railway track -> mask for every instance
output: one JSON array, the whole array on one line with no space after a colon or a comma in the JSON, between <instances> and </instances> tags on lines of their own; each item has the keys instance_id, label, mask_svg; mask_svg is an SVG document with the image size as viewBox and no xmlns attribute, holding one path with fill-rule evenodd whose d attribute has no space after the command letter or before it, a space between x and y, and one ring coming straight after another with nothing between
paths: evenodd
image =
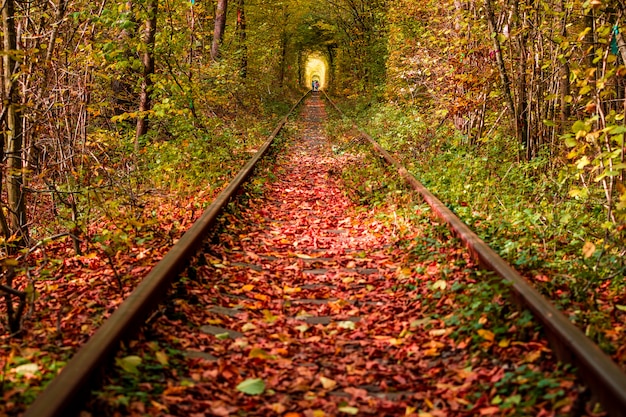
<instances>
[{"instance_id":1,"label":"railway track","mask_svg":"<svg viewBox=\"0 0 626 417\"><path fill-rule=\"evenodd\" d=\"M626 416L626 376L592 343L470 231L368 136L364 136L452 229L469 248L467 252L443 231L388 206L388 216L400 215L390 222L379 221L374 213L349 201L341 187L341 172L371 163L358 154L333 155L320 127L326 111L320 94L307 99L298 138L272 167L267 162L248 186L249 199L224 214L222 210L250 175L287 119L283 120L265 144L213 204L28 409L25 416L64 416L79 411L87 400L86 415L112 415L122 409L130 415L294 415L529 415L586 414L578 399L580 381L590 386L610 416ZM556 370L556 357L525 315L511 309L499 293L510 289L544 327L557 356L577 366L581 380L563 370ZM483 284L486 273L476 266L473 259L505 279L511 285ZM127 341L104 377L101 370L116 353L121 340ZM85 392L94 381L105 387L89 400ZM163 304L159 305L173 281L174 287ZM182 279L173 280L188 265Z\"/></svg>"}]
</instances>

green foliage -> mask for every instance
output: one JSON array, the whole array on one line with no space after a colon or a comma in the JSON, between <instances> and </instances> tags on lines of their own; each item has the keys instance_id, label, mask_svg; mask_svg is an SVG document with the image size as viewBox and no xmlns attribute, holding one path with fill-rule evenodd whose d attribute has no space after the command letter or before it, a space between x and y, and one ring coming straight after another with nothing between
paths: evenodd
<instances>
[{"instance_id":1,"label":"green foliage","mask_svg":"<svg viewBox=\"0 0 626 417\"><path fill-rule=\"evenodd\" d=\"M428 128L423 116L415 109L413 114L405 108L380 104L372 106L360 115L363 125L369 124L367 130L387 149L392 150L421 181L497 252L529 277L537 277L536 285L562 307L579 311L576 321L596 340L603 343L602 329L606 329L610 322L606 315L611 312L599 310L596 301L599 287L606 288L608 296L621 293L625 287L623 278L624 262L621 252L624 248L609 238L607 230L618 231L614 225L608 228L602 204L603 193L590 189L586 198L572 197L569 193L574 180L579 174L575 171L562 171L547 153L527 162L518 162L515 157L515 146L508 137L500 136L491 139L488 146L476 147L467 143L462 136L444 125L437 131Z\"/></svg>"},{"instance_id":2,"label":"green foliage","mask_svg":"<svg viewBox=\"0 0 626 417\"><path fill-rule=\"evenodd\" d=\"M149 406L149 398L160 394L168 388L164 383L164 375L169 375L186 362L182 351L171 348L164 348L155 343L140 345L133 342L135 348L125 348L115 359L116 367L100 390L94 392L94 398L88 407L103 413L109 413L120 412L125 414L134 409L141 403Z\"/></svg>"}]
</instances>

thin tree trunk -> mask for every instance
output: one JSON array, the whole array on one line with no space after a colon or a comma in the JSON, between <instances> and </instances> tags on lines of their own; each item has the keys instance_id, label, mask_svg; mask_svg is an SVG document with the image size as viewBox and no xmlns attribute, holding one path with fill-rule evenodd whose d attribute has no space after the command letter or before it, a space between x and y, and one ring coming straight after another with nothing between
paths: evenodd
<instances>
[{"instance_id":1,"label":"thin tree trunk","mask_svg":"<svg viewBox=\"0 0 626 417\"><path fill-rule=\"evenodd\" d=\"M516 120L516 111L510 87L510 83L506 68L503 59L502 52L496 28L494 12L492 7L491 0L485 0L484 2L487 15L487 20L489 29L492 39L495 52L495 55L503 88L504 98L512 119L518 141L521 139Z\"/></svg>"},{"instance_id":2,"label":"thin tree trunk","mask_svg":"<svg viewBox=\"0 0 626 417\"><path fill-rule=\"evenodd\" d=\"M223 40L226 23L226 19L227 11L228 0L218 0L216 12L214 29L214 33L211 50L211 56L213 60L219 59L220 55L220 46Z\"/></svg>"},{"instance_id":3,"label":"thin tree trunk","mask_svg":"<svg viewBox=\"0 0 626 417\"><path fill-rule=\"evenodd\" d=\"M48 43L48 47L46 55L46 62L49 62L52 58L59 29L60 24L61 25L66 12L67 0L59 0L55 17L55 22L53 23L53 27Z\"/></svg>"},{"instance_id":4,"label":"thin tree trunk","mask_svg":"<svg viewBox=\"0 0 626 417\"><path fill-rule=\"evenodd\" d=\"M285 74L286 61L287 49L287 45L288 41L287 34L284 30L281 33L281 53L279 73L279 84L282 88L284 84Z\"/></svg>"},{"instance_id":5,"label":"thin tree trunk","mask_svg":"<svg viewBox=\"0 0 626 417\"><path fill-rule=\"evenodd\" d=\"M143 69L143 77L141 87L141 91L139 109L139 117L137 121L135 144L135 153L139 152L139 139L148 132L148 117L146 113L151 107L151 100L150 96L153 83L151 78L154 73L154 56L153 52L157 26L157 22L158 0L148 0L148 17L146 23L144 35L145 50L142 57Z\"/></svg>"},{"instance_id":6,"label":"thin tree trunk","mask_svg":"<svg viewBox=\"0 0 626 417\"><path fill-rule=\"evenodd\" d=\"M568 97L570 94L570 83L569 79L570 75L570 67L567 59L562 59L559 68L559 89L560 111L559 116L560 120L559 133L561 134L565 132L565 126L570 114L570 106L568 102ZM561 18L560 34L563 39L567 39L567 16L565 8L565 0L561 0L557 3L559 7L558 12L562 14Z\"/></svg>"},{"instance_id":7,"label":"thin tree trunk","mask_svg":"<svg viewBox=\"0 0 626 417\"><path fill-rule=\"evenodd\" d=\"M22 150L23 146L22 115L20 109L20 95L17 86L16 76L19 70L18 63L15 58L17 47L17 36L14 15L14 0L5 0L2 15L4 30L4 55L3 59L4 73L4 87L6 106L4 137L4 142L6 146L7 164L7 195L9 210L9 222L12 233L18 233L23 244L28 240L25 197L22 185L23 180L22 173Z\"/></svg>"},{"instance_id":8,"label":"thin tree trunk","mask_svg":"<svg viewBox=\"0 0 626 417\"><path fill-rule=\"evenodd\" d=\"M236 31L238 35L239 46L240 50L240 69L239 69L241 78L247 78L247 68L248 62L247 51L246 36L247 38L246 29L245 4L245 0L238 0L237 9L237 27Z\"/></svg>"}]
</instances>

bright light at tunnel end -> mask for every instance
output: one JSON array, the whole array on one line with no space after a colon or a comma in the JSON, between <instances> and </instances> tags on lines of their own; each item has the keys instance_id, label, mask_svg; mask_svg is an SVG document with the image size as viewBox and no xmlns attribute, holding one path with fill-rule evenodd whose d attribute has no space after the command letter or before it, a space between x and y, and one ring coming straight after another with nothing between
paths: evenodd
<instances>
[{"instance_id":1,"label":"bright light at tunnel end","mask_svg":"<svg viewBox=\"0 0 626 417\"><path fill-rule=\"evenodd\" d=\"M308 56L305 66L305 87L310 89L313 80L318 80L322 89L327 88L327 75L328 67L327 60L321 54L313 53Z\"/></svg>"}]
</instances>

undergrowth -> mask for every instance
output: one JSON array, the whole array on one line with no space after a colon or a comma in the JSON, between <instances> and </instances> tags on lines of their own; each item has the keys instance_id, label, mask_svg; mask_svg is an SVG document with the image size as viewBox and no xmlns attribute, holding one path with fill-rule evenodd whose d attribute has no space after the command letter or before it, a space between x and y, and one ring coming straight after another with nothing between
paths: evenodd
<instances>
[{"instance_id":1,"label":"undergrowth","mask_svg":"<svg viewBox=\"0 0 626 417\"><path fill-rule=\"evenodd\" d=\"M559 164L557 156L544 154L528 162L518 162L516 145L509 138L500 136L490 137L489 142L471 145L448 124L432 124L421 116L418 109L400 109L389 105L361 103L350 116L360 118L358 124L367 131L386 149L392 151L414 175L495 250L521 272L568 315L581 329L609 353L615 353L620 345L620 333L613 330L613 319L624 318L626 306L625 262L621 254L620 240L609 233L601 195L591 195L585 200L569 197L572 176ZM335 123L329 131L337 130L336 135L349 135L348 121ZM589 242L596 242L591 251Z\"/></svg>"}]
</instances>

